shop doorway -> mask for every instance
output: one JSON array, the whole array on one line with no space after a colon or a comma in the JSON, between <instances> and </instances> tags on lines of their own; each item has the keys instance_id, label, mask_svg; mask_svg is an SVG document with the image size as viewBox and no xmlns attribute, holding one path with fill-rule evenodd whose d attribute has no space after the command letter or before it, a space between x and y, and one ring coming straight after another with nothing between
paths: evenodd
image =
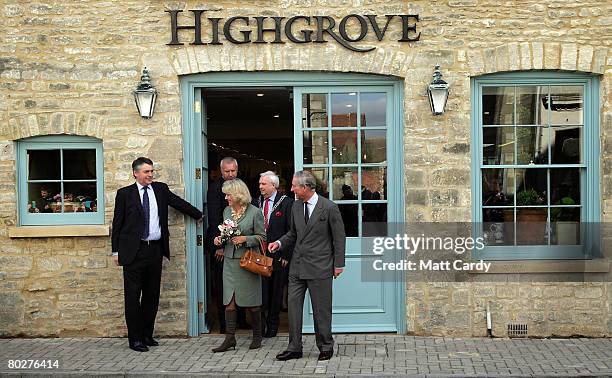
<instances>
[{"instance_id":1,"label":"shop doorway","mask_svg":"<svg viewBox=\"0 0 612 378\"><path fill-rule=\"evenodd\" d=\"M225 157L234 157L238 162L238 177L246 183L254 200L260 196L258 185L261 172L274 171L280 178L279 194L291 194L290 189L294 168L293 93L292 88L278 87L264 87L262 88L207 88L202 90L202 100L206 105L207 145L207 157L209 167L208 176L209 185L220 177L219 162ZM208 300L207 323L210 333L219 333L220 327L216 288L220 281L211 271L216 263L207 254L207 295ZM288 333L286 305L285 298L280 315L279 333ZM286 299L286 284L284 290Z\"/></svg>"},{"instance_id":2,"label":"shop doorway","mask_svg":"<svg viewBox=\"0 0 612 378\"><path fill-rule=\"evenodd\" d=\"M340 279L334 281L332 332L406 332L405 302L406 288L402 272L398 271L382 279L362 279L362 269L372 263L377 256L363 248L363 241L372 236L363 231L366 222L379 221L393 223L404 222L402 142L402 82L395 78L372 75L292 72L236 72L188 75L181 79L183 119L183 137L186 199L202 205L206 211L206 195L209 178L216 178L219 160L226 155L232 155L239 160L239 174L256 194L256 178L265 170L276 170L287 182L287 195L293 171L305 169L312 170L318 181L318 192L336 202L341 209L347 235L346 268ZM203 250L204 228L189 223L186 230L188 311L188 332L193 336L210 332L207 311L211 297L206 294L209 280ZM303 333L314 333L314 321L308 296L304 308ZM281 325L281 332L287 329L286 323Z\"/></svg>"}]
</instances>

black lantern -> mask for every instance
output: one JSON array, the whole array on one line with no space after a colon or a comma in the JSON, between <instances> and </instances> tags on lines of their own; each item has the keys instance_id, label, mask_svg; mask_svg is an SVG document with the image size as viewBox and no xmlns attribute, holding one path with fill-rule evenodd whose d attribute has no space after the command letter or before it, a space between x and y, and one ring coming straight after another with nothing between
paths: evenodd
<instances>
[{"instance_id":1,"label":"black lantern","mask_svg":"<svg viewBox=\"0 0 612 378\"><path fill-rule=\"evenodd\" d=\"M148 71L145 66L141 77L141 81L138 86L133 92L137 108L139 113L141 117L146 118L151 118L153 114L155 106L157 96L157 92L154 86L150 82L151 79Z\"/></svg>"},{"instance_id":2,"label":"black lantern","mask_svg":"<svg viewBox=\"0 0 612 378\"><path fill-rule=\"evenodd\" d=\"M449 84L441 79L442 75L440 71L440 66L436 65L433 77L433 81L429 84L428 89L428 93L430 104L431 110L434 115L440 115L444 113L448 97L449 89Z\"/></svg>"}]
</instances>

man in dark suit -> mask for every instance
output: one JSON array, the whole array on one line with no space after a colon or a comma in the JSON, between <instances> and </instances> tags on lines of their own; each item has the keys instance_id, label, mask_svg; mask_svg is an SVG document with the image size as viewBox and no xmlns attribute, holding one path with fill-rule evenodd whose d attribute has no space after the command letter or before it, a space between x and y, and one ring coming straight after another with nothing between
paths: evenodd
<instances>
[{"instance_id":1,"label":"man in dark suit","mask_svg":"<svg viewBox=\"0 0 612 378\"><path fill-rule=\"evenodd\" d=\"M264 216L264 225L268 243L277 240L290 230L291 210L295 200L279 193L278 189L280 182L279 178L272 170L260 174L259 187L261 194L258 199L254 200L254 204L260 208ZM273 254L273 269L271 277L264 277L262 282L265 329L264 337L268 338L277 336L279 322L279 316L283 301L283 292L288 279L288 267L292 250L288 245L283 251Z\"/></svg>"},{"instance_id":2,"label":"man in dark suit","mask_svg":"<svg viewBox=\"0 0 612 378\"><path fill-rule=\"evenodd\" d=\"M228 204L222 191L223 182L235 179L238 173L238 162L232 157L224 157L220 163L220 167L221 177L213 182L208 188L207 197L207 206L208 226L206 236L206 246L210 256L211 291L220 325L220 333L225 333L225 308L223 305L223 249L214 245L214 238L220 234L218 226L223 223L223 211ZM246 314L243 308L237 306L238 326L243 329L250 328L246 320Z\"/></svg>"},{"instance_id":3,"label":"man in dark suit","mask_svg":"<svg viewBox=\"0 0 612 378\"><path fill-rule=\"evenodd\" d=\"M119 189L116 196L112 232L112 248L115 264L123 266L125 314L128 331L129 347L136 351L143 352L148 351L148 346L157 346L158 342L153 339L154 324L158 308L162 267L162 255L170 259L168 221L168 205L200 222L202 222L202 212L171 192L166 184L161 182L153 182L153 161L144 157L140 157L132 163L133 175L137 183Z\"/></svg>"},{"instance_id":4,"label":"man in dark suit","mask_svg":"<svg viewBox=\"0 0 612 378\"><path fill-rule=\"evenodd\" d=\"M302 314L306 288L309 292L313 309L316 343L320 352L318 360L329 360L333 355L333 340L331 332L332 316L332 277L336 278L342 273L345 262L345 229L338 205L316 193L316 180L310 171L299 171L294 174L291 189L297 198L293 205L291 226L289 231L277 241L270 243L268 247L271 252L293 246L293 254L290 265L288 294L289 312L289 347L275 357L279 360L288 360L302 357Z\"/></svg>"}]
</instances>

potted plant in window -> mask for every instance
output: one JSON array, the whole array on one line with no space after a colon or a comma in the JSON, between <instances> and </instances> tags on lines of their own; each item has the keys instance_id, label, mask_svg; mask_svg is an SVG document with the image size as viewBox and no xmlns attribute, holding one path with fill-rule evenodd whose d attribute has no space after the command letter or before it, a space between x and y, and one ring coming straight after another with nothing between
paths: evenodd
<instances>
[{"instance_id":1,"label":"potted plant in window","mask_svg":"<svg viewBox=\"0 0 612 378\"><path fill-rule=\"evenodd\" d=\"M576 207L553 207L551 210L551 222L554 223L556 239L556 243L560 245L574 245L578 243L579 239L579 228L576 213L579 209ZM575 205L576 203L572 197L567 196L554 203L557 205Z\"/></svg>"},{"instance_id":2,"label":"potted plant in window","mask_svg":"<svg viewBox=\"0 0 612 378\"><path fill-rule=\"evenodd\" d=\"M546 209L533 207L535 208L517 208L517 236L522 244L545 244L547 215ZM539 194L534 188L528 188L517 193L517 206L536 206L544 204L544 197Z\"/></svg>"}]
</instances>

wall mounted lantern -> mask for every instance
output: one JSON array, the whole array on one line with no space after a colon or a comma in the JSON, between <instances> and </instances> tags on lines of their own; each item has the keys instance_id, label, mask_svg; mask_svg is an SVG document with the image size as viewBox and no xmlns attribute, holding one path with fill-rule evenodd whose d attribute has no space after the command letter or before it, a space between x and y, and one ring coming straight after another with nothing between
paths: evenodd
<instances>
[{"instance_id":1,"label":"wall mounted lantern","mask_svg":"<svg viewBox=\"0 0 612 378\"><path fill-rule=\"evenodd\" d=\"M442 80L442 75L440 71L440 66L436 64L432 82L428 85L428 93L431 110L434 115L442 115L444 112L448 97L449 91L449 84Z\"/></svg>"},{"instance_id":2,"label":"wall mounted lantern","mask_svg":"<svg viewBox=\"0 0 612 378\"><path fill-rule=\"evenodd\" d=\"M137 108L139 113L141 117L146 118L151 118L153 115L157 96L157 92L154 86L150 82L151 79L149 75L149 72L145 66L141 77L141 81L138 86L133 92Z\"/></svg>"}]
</instances>

